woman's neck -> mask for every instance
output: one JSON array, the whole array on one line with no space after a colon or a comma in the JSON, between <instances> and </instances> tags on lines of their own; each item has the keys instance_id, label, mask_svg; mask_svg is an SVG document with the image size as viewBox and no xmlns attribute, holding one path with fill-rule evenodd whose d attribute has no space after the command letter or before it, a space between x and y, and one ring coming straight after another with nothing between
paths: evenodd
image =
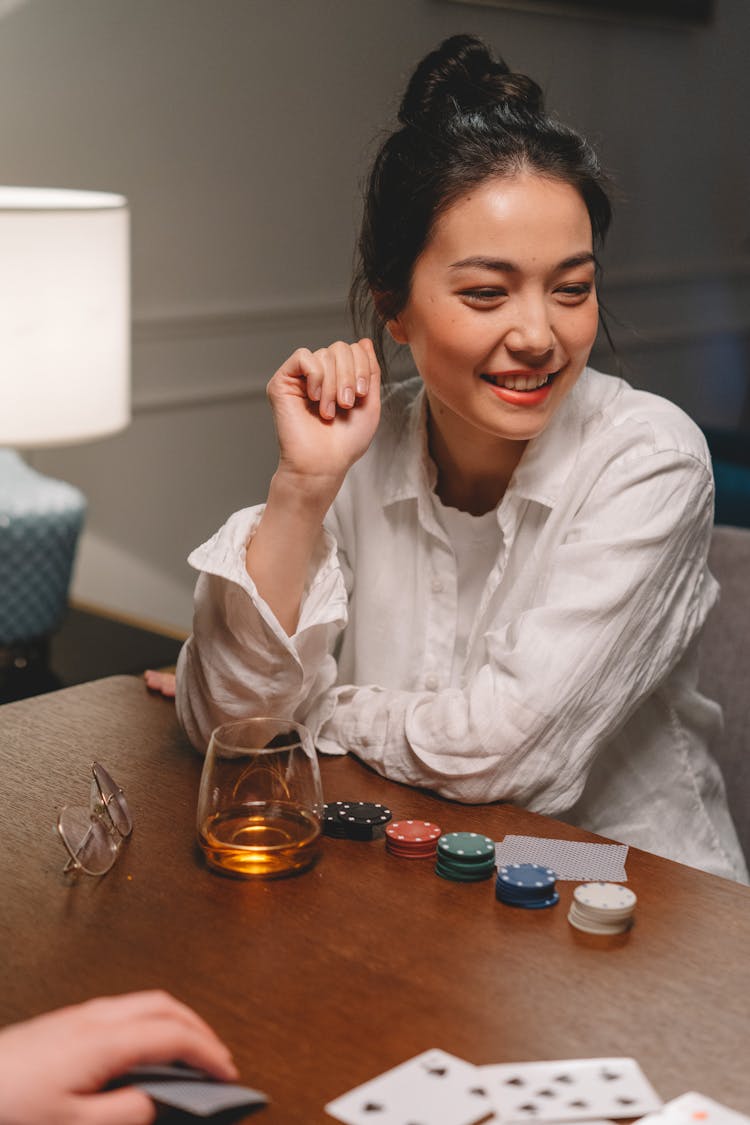
<instances>
[{"instance_id":1,"label":"woman's neck","mask_svg":"<svg viewBox=\"0 0 750 1125\"><path fill-rule=\"evenodd\" d=\"M437 468L436 492L443 504L476 515L481 515L496 507L502 498L527 445L527 441L513 441L479 433L473 427L463 432L457 427L451 427L449 434L437 423L428 408L428 446L430 455Z\"/></svg>"}]
</instances>

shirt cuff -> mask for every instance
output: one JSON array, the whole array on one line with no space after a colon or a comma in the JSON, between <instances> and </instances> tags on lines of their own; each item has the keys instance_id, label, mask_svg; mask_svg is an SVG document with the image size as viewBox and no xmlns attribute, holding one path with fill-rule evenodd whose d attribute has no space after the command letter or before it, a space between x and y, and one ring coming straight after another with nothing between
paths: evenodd
<instances>
[{"instance_id":1,"label":"shirt cuff","mask_svg":"<svg viewBox=\"0 0 750 1125\"><path fill-rule=\"evenodd\" d=\"M295 634L291 638L283 628L270 607L257 590L256 584L247 572L245 561L247 546L258 526L266 505L258 505L234 513L210 539L190 553L187 562L195 569L223 579L242 589L266 625L282 644L300 658L304 635L312 629L316 632L320 626L333 625L343 629L347 621L347 596L343 576L339 565L336 540L328 530L323 528L311 562Z\"/></svg>"}]
</instances>

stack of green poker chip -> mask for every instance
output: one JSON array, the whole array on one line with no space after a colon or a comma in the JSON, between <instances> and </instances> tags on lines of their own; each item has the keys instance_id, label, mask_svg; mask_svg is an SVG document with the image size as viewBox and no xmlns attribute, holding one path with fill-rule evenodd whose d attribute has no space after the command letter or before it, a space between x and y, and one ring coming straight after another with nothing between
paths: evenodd
<instances>
[{"instance_id":1,"label":"stack of green poker chip","mask_svg":"<svg viewBox=\"0 0 750 1125\"><path fill-rule=\"evenodd\" d=\"M442 836L438 841L435 871L442 878L454 881L467 882L480 881L491 877L495 867L495 842L488 837L474 832L453 832Z\"/></svg>"}]
</instances>

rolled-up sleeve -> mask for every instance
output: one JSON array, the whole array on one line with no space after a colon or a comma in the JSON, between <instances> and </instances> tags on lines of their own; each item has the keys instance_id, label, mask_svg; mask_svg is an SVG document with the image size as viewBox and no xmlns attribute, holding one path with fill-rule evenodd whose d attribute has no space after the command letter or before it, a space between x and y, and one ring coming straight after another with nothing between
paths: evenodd
<instances>
[{"instance_id":1,"label":"rolled-up sleeve","mask_svg":"<svg viewBox=\"0 0 750 1125\"><path fill-rule=\"evenodd\" d=\"M322 751L350 750L390 779L431 788L450 798L468 802L506 800L555 815L569 809L580 795L598 751L674 667L699 629L715 595L715 584L705 566L713 515L713 484L707 465L686 453L663 451L622 456L605 470L547 558L534 561L538 572L529 601L506 618L501 601L484 637L482 661L464 687L436 692L383 691L379 686L343 685L324 691L307 717Z\"/></svg>"},{"instance_id":2,"label":"rolled-up sleeve","mask_svg":"<svg viewBox=\"0 0 750 1125\"><path fill-rule=\"evenodd\" d=\"M195 590L193 632L180 653L177 669L177 716L195 748L205 750L212 730L222 722L260 714L298 717L307 710L307 701L322 694L336 681L336 664L331 652L347 618L347 597L335 539L324 530L312 562L295 635L288 637L245 569L245 551L264 509L260 506L236 512L209 541L194 551L187 561L200 572Z\"/></svg>"}]
</instances>

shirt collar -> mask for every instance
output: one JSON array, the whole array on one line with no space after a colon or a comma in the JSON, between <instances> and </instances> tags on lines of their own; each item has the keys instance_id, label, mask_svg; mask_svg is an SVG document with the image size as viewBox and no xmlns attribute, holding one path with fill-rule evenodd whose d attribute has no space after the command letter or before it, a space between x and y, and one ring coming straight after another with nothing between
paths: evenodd
<instances>
[{"instance_id":1,"label":"shirt collar","mask_svg":"<svg viewBox=\"0 0 750 1125\"><path fill-rule=\"evenodd\" d=\"M436 483L436 469L429 455L427 432L427 400L421 379L417 377L395 387L384 402L382 410L394 413L395 440L389 470L386 476L383 492L383 506L407 499L416 499L432 490Z\"/></svg>"},{"instance_id":2,"label":"shirt collar","mask_svg":"<svg viewBox=\"0 0 750 1125\"><path fill-rule=\"evenodd\" d=\"M576 460L586 419L589 376L586 368L543 432L529 442L509 484L508 493L554 508ZM420 378L415 378L395 387L384 402L384 411L394 411L400 418L395 426L396 434L389 470L384 483L383 498L384 507L401 500L422 498L433 490L436 482L436 468L428 453L427 432L427 399Z\"/></svg>"}]
</instances>

